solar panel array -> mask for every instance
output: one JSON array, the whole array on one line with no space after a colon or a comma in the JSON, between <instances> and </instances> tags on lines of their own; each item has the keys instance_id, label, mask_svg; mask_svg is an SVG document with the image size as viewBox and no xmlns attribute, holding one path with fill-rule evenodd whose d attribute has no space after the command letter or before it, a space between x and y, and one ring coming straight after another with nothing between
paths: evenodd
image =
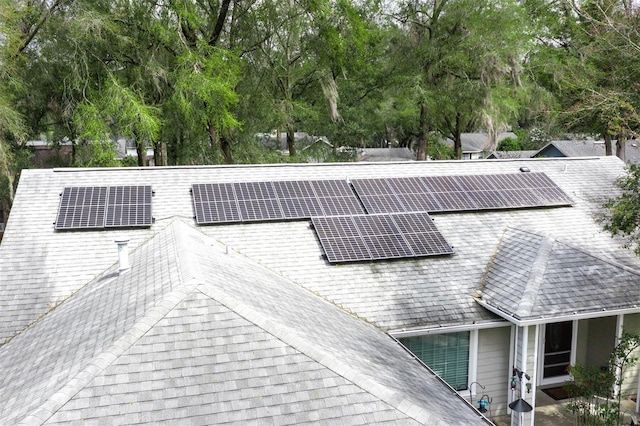
<instances>
[{"instance_id":1,"label":"solar panel array","mask_svg":"<svg viewBox=\"0 0 640 426\"><path fill-rule=\"evenodd\" d=\"M353 186L368 213L380 213L422 211L433 212L489 210L570 205L574 202L544 173L519 173L511 174L412 177L392 178L356 179L352 181Z\"/></svg>"},{"instance_id":2,"label":"solar panel array","mask_svg":"<svg viewBox=\"0 0 640 426\"><path fill-rule=\"evenodd\" d=\"M340 180L315 180L311 181L284 181L198 184L192 185L192 192L196 222L200 224L209 224L290 219L307 219L313 216L326 216L364 213L364 209L346 181Z\"/></svg>"},{"instance_id":3,"label":"solar panel array","mask_svg":"<svg viewBox=\"0 0 640 426\"><path fill-rule=\"evenodd\" d=\"M153 221L152 214L152 191L151 186L93 186L91 187L65 187L62 194L54 229L62 230L81 229L95 229L129 227L150 227Z\"/></svg>"},{"instance_id":4,"label":"solar panel array","mask_svg":"<svg viewBox=\"0 0 640 426\"><path fill-rule=\"evenodd\" d=\"M334 263L441 255L454 253L451 247L434 225L432 220L426 212L411 213L316 217L311 219L328 261Z\"/></svg>"}]
</instances>

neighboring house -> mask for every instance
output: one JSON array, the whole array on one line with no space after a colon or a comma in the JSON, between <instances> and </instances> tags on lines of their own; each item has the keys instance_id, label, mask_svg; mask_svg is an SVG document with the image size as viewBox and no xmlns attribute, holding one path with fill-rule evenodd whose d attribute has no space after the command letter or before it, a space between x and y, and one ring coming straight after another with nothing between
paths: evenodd
<instances>
[{"instance_id":1,"label":"neighboring house","mask_svg":"<svg viewBox=\"0 0 640 426\"><path fill-rule=\"evenodd\" d=\"M287 134L283 132L278 133L275 132L271 133L260 133L255 135L261 143L266 147L283 151L288 151L287 142ZM294 140L295 146L298 150L302 150L310 146L318 143L322 143L332 147L332 145L326 137L322 136L314 136L304 132L294 132Z\"/></svg>"},{"instance_id":2,"label":"neighboring house","mask_svg":"<svg viewBox=\"0 0 640 426\"><path fill-rule=\"evenodd\" d=\"M604 141L584 140L556 140L548 143L532 155L531 158L554 157L577 157L600 156L606 156ZM614 148L615 151L615 142L613 142Z\"/></svg>"},{"instance_id":3,"label":"neighboring house","mask_svg":"<svg viewBox=\"0 0 640 426\"><path fill-rule=\"evenodd\" d=\"M138 158L136 143L134 139L121 137L116 140L117 159L121 160L126 157L132 157L136 159ZM154 166L155 162L154 149L151 147L146 147L146 161L149 166Z\"/></svg>"},{"instance_id":4,"label":"neighboring house","mask_svg":"<svg viewBox=\"0 0 640 426\"><path fill-rule=\"evenodd\" d=\"M538 158L554 158L577 157L606 156L604 141L584 140L558 140L550 142L540 149L536 151L494 151L485 158L490 159ZM640 148L637 140L628 140L625 144L625 148L624 159L626 163L631 163L640 164ZM616 155L616 141L612 141L612 149Z\"/></svg>"},{"instance_id":5,"label":"neighboring house","mask_svg":"<svg viewBox=\"0 0 640 426\"><path fill-rule=\"evenodd\" d=\"M636 140L629 140L625 142L625 147L624 160L628 163L632 163L640 165L640 141Z\"/></svg>"},{"instance_id":6,"label":"neighboring house","mask_svg":"<svg viewBox=\"0 0 640 426\"><path fill-rule=\"evenodd\" d=\"M527 150L523 151L494 151L487 156L486 159L521 159L530 158L538 151L532 150Z\"/></svg>"},{"instance_id":7,"label":"neighboring house","mask_svg":"<svg viewBox=\"0 0 640 426\"><path fill-rule=\"evenodd\" d=\"M489 135L485 133L461 133L462 159L465 160L475 160L484 158L484 154L487 150L491 143ZM498 134L497 143L506 138L512 138L517 139L517 135L511 132L506 132ZM454 141L448 138L445 143L452 148L454 147Z\"/></svg>"},{"instance_id":8,"label":"neighboring house","mask_svg":"<svg viewBox=\"0 0 640 426\"><path fill-rule=\"evenodd\" d=\"M56 144L43 140L31 140L26 142L27 146L33 154L33 157L31 161L34 166L39 168L59 166L70 166L73 162L73 145L71 141L67 140L62 141Z\"/></svg>"},{"instance_id":9,"label":"neighboring house","mask_svg":"<svg viewBox=\"0 0 640 426\"><path fill-rule=\"evenodd\" d=\"M359 150L357 160L359 162L382 162L405 161L411 161L415 160L415 154L408 147L398 148L390 148L366 148Z\"/></svg>"},{"instance_id":10,"label":"neighboring house","mask_svg":"<svg viewBox=\"0 0 640 426\"><path fill-rule=\"evenodd\" d=\"M197 167L27 170L23 173L0 252L0 376L0 424L48 424L103 420L114 423L154 423L287 422L361 423L482 424L483 420L462 398L490 398L488 417L512 414L512 424L534 425L535 414L511 412L507 404L521 397L535 407L537 389L567 382L566 367L574 363L602 366L623 329L640 332L640 261L621 239L603 232L598 219L604 197L611 195L615 179L624 174L624 163L615 157L497 161L309 164ZM529 375L532 393L510 387L513 366ZM70 194L110 194L104 210ZM449 383L448 387L403 350L398 340ZM627 371L626 390L637 393L638 370ZM115 241L129 240L126 250L120 242L119 261ZM118 192L131 193L126 199L112 197ZM374 214L391 208L396 214Z\"/></svg>"},{"instance_id":11,"label":"neighboring house","mask_svg":"<svg viewBox=\"0 0 640 426\"><path fill-rule=\"evenodd\" d=\"M530 156L533 158L548 157L575 157L598 156L606 156L606 151L604 141L584 140L563 140L559 141L552 141ZM613 154L623 158L625 162L630 163L640 164L640 150L637 140L628 140L625 142L624 155L618 155L616 142L615 139L612 143Z\"/></svg>"}]
</instances>

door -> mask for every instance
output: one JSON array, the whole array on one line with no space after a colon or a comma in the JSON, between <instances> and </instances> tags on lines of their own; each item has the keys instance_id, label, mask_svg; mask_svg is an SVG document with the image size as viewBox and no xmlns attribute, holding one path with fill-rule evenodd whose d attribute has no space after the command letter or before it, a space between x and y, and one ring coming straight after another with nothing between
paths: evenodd
<instances>
[{"instance_id":1,"label":"door","mask_svg":"<svg viewBox=\"0 0 640 426\"><path fill-rule=\"evenodd\" d=\"M568 368L574 361L574 340L575 335L574 324L573 321L545 324L544 339L542 375L543 384L548 383L555 383L564 381L568 379Z\"/></svg>"}]
</instances>

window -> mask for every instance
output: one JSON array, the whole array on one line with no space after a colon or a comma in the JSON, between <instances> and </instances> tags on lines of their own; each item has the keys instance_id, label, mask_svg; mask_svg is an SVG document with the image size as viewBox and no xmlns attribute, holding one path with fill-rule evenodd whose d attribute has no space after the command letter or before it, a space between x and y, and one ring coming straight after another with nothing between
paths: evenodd
<instances>
[{"instance_id":1,"label":"window","mask_svg":"<svg viewBox=\"0 0 640 426\"><path fill-rule=\"evenodd\" d=\"M419 358L452 387L458 391L468 389L470 334L469 331L445 334L438 334L405 338L401 338L400 342L415 355Z\"/></svg>"}]
</instances>

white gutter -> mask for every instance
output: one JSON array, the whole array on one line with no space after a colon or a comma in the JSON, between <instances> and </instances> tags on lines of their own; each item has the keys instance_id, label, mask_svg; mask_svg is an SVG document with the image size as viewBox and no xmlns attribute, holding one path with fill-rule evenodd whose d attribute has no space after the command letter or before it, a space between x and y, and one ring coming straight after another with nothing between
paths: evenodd
<instances>
[{"instance_id":1,"label":"white gutter","mask_svg":"<svg viewBox=\"0 0 640 426\"><path fill-rule=\"evenodd\" d=\"M524 319L524 320L516 318L499 308L489 304L481 300L477 299L475 300L486 309L492 312L510 322L518 326L523 327L534 325L542 325L551 322L571 321L612 316L629 314L640 313L640 307L636 306L630 308L610 309L612 310L603 309L599 311L592 312L565 314L557 316L544 317L532 319Z\"/></svg>"},{"instance_id":2,"label":"white gutter","mask_svg":"<svg viewBox=\"0 0 640 426\"><path fill-rule=\"evenodd\" d=\"M387 333L395 338L400 338L420 336L431 334L452 333L452 332L467 331L485 329L511 326L511 322L497 321L487 321L482 323L447 326L424 327L408 329L389 330Z\"/></svg>"}]
</instances>

